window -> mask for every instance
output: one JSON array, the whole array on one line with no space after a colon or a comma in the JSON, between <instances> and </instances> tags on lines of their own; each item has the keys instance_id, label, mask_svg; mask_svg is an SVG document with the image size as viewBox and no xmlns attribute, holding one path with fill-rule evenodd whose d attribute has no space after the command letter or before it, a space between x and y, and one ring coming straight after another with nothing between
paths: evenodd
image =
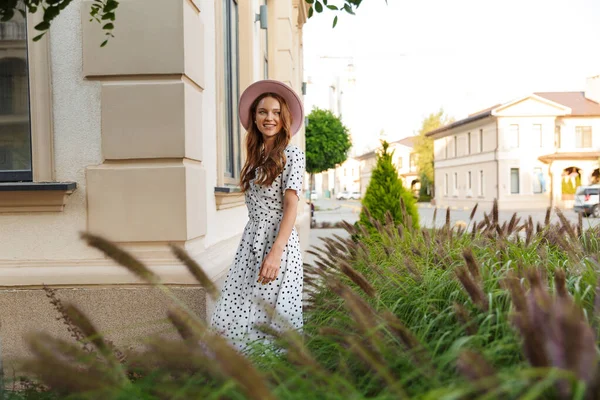
<instances>
[{"instance_id":1,"label":"window","mask_svg":"<svg viewBox=\"0 0 600 400\"><path fill-rule=\"evenodd\" d=\"M576 126L576 148L592 148L592 131L591 126Z\"/></svg>"},{"instance_id":2,"label":"window","mask_svg":"<svg viewBox=\"0 0 600 400\"><path fill-rule=\"evenodd\" d=\"M409 170L412 172L416 171L417 165L416 167L417 155L416 153L411 153L409 156Z\"/></svg>"},{"instance_id":3,"label":"window","mask_svg":"<svg viewBox=\"0 0 600 400\"><path fill-rule=\"evenodd\" d=\"M345 168L343 169L344 175L345 178L347 175L347 169Z\"/></svg>"},{"instance_id":4,"label":"window","mask_svg":"<svg viewBox=\"0 0 600 400\"><path fill-rule=\"evenodd\" d=\"M24 19L18 20L16 16L14 21L0 22L0 49L6 51L0 52L0 182L33 181L32 164L31 133L29 101L29 73L27 61L27 50L28 52L26 29L27 25Z\"/></svg>"},{"instance_id":5,"label":"window","mask_svg":"<svg viewBox=\"0 0 600 400\"><path fill-rule=\"evenodd\" d=\"M519 146L519 125L512 124L514 125L510 125L507 139L508 141L508 147L512 149L514 148L518 148Z\"/></svg>"},{"instance_id":6,"label":"window","mask_svg":"<svg viewBox=\"0 0 600 400\"><path fill-rule=\"evenodd\" d=\"M472 149L471 144L472 146L471 139L471 132L468 132L467 136L468 142L468 153L466 154L471 154L472 150L470 149Z\"/></svg>"},{"instance_id":7,"label":"window","mask_svg":"<svg viewBox=\"0 0 600 400\"><path fill-rule=\"evenodd\" d=\"M554 146L557 148L561 148L561 127L559 126L555 126L554 142Z\"/></svg>"},{"instance_id":8,"label":"window","mask_svg":"<svg viewBox=\"0 0 600 400\"><path fill-rule=\"evenodd\" d=\"M397 162L398 169L402 169L403 167L403 159L402 157L398 157Z\"/></svg>"},{"instance_id":9,"label":"window","mask_svg":"<svg viewBox=\"0 0 600 400\"><path fill-rule=\"evenodd\" d=\"M484 195L484 177L483 170L480 170L479 173L479 196L483 197Z\"/></svg>"},{"instance_id":10,"label":"window","mask_svg":"<svg viewBox=\"0 0 600 400\"><path fill-rule=\"evenodd\" d=\"M458 157L458 143L457 136L454 136L453 140L454 142L454 157Z\"/></svg>"},{"instance_id":11,"label":"window","mask_svg":"<svg viewBox=\"0 0 600 400\"><path fill-rule=\"evenodd\" d=\"M224 22L224 47L225 53L224 57L225 73L225 124L226 128L224 148L225 152L225 176L234 179L238 177L241 166L240 137L240 125L238 121L237 108L237 104L239 97L239 62L238 39L238 6L236 0L223 0Z\"/></svg>"},{"instance_id":12,"label":"window","mask_svg":"<svg viewBox=\"0 0 600 400\"><path fill-rule=\"evenodd\" d=\"M471 191L472 189L472 174L469 170L467 178L468 190Z\"/></svg>"},{"instance_id":13,"label":"window","mask_svg":"<svg viewBox=\"0 0 600 400\"><path fill-rule=\"evenodd\" d=\"M449 156L449 146L450 138L447 137L445 140L445 158L447 159Z\"/></svg>"},{"instance_id":14,"label":"window","mask_svg":"<svg viewBox=\"0 0 600 400\"><path fill-rule=\"evenodd\" d=\"M543 143L542 126L541 124L534 124L532 130L532 134L533 140L537 140L540 148L543 147Z\"/></svg>"},{"instance_id":15,"label":"window","mask_svg":"<svg viewBox=\"0 0 600 400\"><path fill-rule=\"evenodd\" d=\"M456 196L458 192L458 173L455 172L454 175L454 195Z\"/></svg>"},{"instance_id":16,"label":"window","mask_svg":"<svg viewBox=\"0 0 600 400\"><path fill-rule=\"evenodd\" d=\"M479 152L483 152L483 129L480 129L479 132Z\"/></svg>"},{"instance_id":17,"label":"window","mask_svg":"<svg viewBox=\"0 0 600 400\"><path fill-rule=\"evenodd\" d=\"M444 195L447 196L448 194L448 174L446 173L444 177Z\"/></svg>"},{"instance_id":18,"label":"window","mask_svg":"<svg viewBox=\"0 0 600 400\"><path fill-rule=\"evenodd\" d=\"M543 175L542 168L537 167L539 168L534 168L533 173L533 193L536 194L540 194L545 192L545 179Z\"/></svg>"},{"instance_id":19,"label":"window","mask_svg":"<svg viewBox=\"0 0 600 400\"><path fill-rule=\"evenodd\" d=\"M511 168L510 172L511 188L511 194L519 194L520 192L520 185L519 168Z\"/></svg>"}]
</instances>

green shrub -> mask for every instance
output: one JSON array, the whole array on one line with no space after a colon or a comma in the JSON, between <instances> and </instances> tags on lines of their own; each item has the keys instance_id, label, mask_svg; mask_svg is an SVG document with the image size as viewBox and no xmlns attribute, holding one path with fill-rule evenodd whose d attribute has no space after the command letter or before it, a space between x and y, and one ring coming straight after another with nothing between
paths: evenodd
<instances>
[{"instance_id":1,"label":"green shrub","mask_svg":"<svg viewBox=\"0 0 600 400\"><path fill-rule=\"evenodd\" d=\"M385 223L385 216L388 211L397 225L401 224L412 223L413 228L418 228L419 224L419 216L416 201L411 191L403 187L401 180L399 179L397 170L392 160L393 152L388 152L389 145L386 141L382 141L382 147L380 152L377 157L377 162L375 167L372 171L371 178L365 194L362 200L362 204L363 208L360 215L360 223L368 227L373 228L369 216L370 216L381 223Z\"/></svg>"}]
</instances>

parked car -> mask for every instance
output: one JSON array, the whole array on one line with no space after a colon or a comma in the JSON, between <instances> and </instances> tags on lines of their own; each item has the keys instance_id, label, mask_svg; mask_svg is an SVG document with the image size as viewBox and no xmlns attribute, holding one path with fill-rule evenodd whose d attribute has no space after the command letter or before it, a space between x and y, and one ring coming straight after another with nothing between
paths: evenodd
<instances>
[{"instance_id":1,"label":"parked car","mask_svg":"<svg viewBox=\"0 0 600 400\"><path fill-rule=\"evenodd\" d=\"M343 191L336 194L336 199L339 200L345 200L350 198L350 193L346 191Z\"/></svg>"},{"instance_id":2,"label":"parked car","mask_svg":"<svg viewBox=\"0 0 600 400\"><path fill-rule=\"evenodd\" d=\"M574 211L578 213L582 213L585 217L592 215L597 218L600 217L600 185L592 185L588 186L579 186L576 190L574 201Z\"/></svg>"},{"instance_id":3,"label":"parked car","mask_svg":"<svg viewBox=\"0 0 600 400\"><path fill-rule=\"evenodd\" d=\"M361 193L359 192L351 192L350 195L350 199L357 200L359 200L361 197Z\"/></svg>"}]
</instances>

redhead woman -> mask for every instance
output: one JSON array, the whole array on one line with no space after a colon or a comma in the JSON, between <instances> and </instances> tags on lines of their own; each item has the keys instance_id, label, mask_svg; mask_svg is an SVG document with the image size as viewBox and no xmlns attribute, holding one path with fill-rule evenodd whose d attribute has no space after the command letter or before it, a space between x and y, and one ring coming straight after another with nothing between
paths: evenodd
<instances>
[{"instance_id":1,"label":"redhead woman","mask_svg":"<svg viewBox=\"0 0 600 400\"><path fill-rule=\"evenodd\" d=\"M211 327L224 336L239 350L243 351L250 342L260 341L268 342L269 337L256 326L265 324L278 331L303 328L302 311L303 265L295 224L297 209L301 195L305 163L304 153L297 147L290 144L291 137L300 129L304 116L301 100L290 87L279 81L263 80L253 84L246 89L240 98L239 111L241 122L246 130L246 162L241 172L240 185L245 194L249 217L234 259L211 319Z\"/></svg>"}]
</instances>

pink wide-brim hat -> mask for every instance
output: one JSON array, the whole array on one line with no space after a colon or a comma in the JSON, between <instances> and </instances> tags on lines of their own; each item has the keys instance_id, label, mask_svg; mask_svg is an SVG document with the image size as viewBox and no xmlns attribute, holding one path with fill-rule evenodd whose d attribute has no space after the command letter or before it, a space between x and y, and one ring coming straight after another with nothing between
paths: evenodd
<instances>
[{"instance_id":1,"label":"pink wide-brim hat","mask_svg":"<svg viewBox=\"0 0 600 400\"><path fill-rule=\"evenodd\" d=\"M256 98L265 93L274 93L280 95L286 102L290 111L292 119L291 130L291 135L295 135L299 130L302 125L304 118L304 112L302 102L300 98L292 88L282 82L274 80L261 80L250 85L241 95L238 108L240 121L247 131L251 122L251 107Z\"/></svg>"}]
</instances>

